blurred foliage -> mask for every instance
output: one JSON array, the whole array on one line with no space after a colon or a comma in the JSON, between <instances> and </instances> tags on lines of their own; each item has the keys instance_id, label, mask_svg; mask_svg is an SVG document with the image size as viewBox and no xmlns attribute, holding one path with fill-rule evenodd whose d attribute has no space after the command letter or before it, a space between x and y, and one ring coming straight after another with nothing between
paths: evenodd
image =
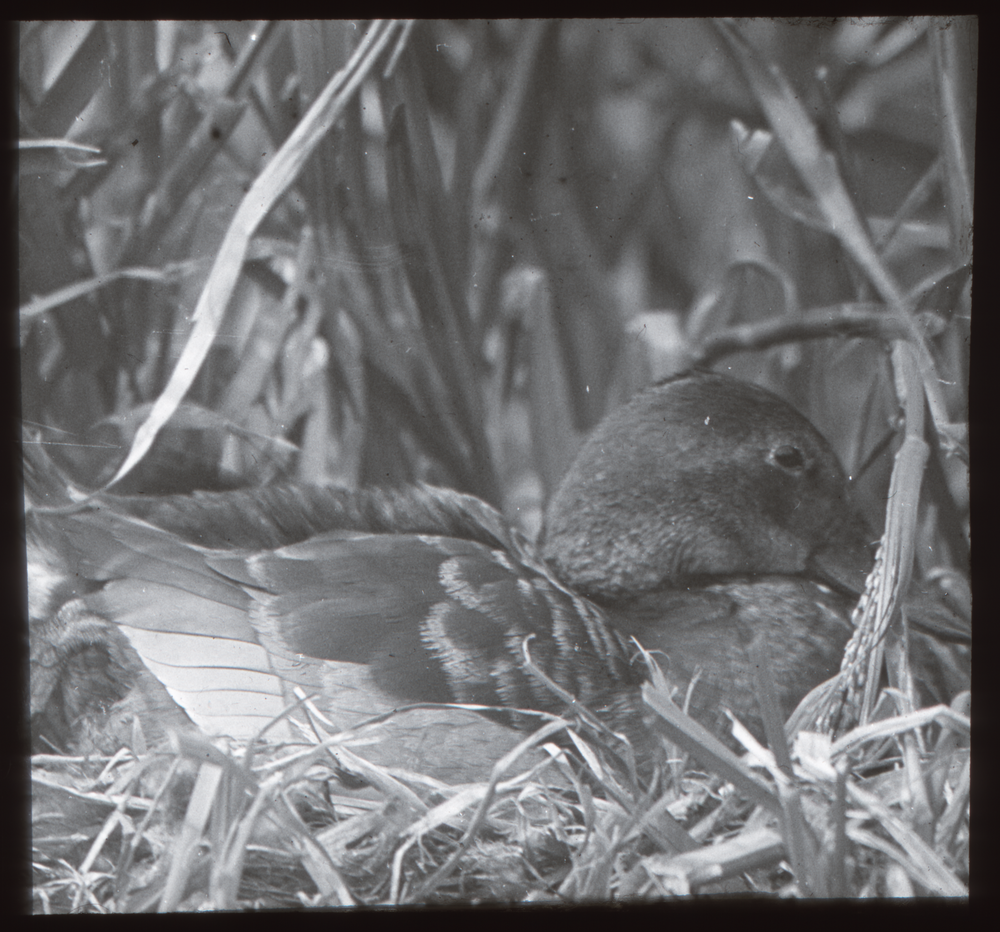
<instances>
[{"instance_id":1,"label":"blurred foliage","mask_svg":"<svg viewBox=\"0 0 1000 932\"><path fill-rule=\"evenodd\" d=\"M252 233L238 279L196 378L148 454L117 488L152 493L294 481L387 484L424 480L483 495L533 532L543 500L575 451L580 433L649 380L701 361L773 388L803 410L834 443L878 529L888 486L898 409L888 357L890 314L779 145L748 134L769 128L762 97L712 20L598 21L420 22L398 30L298 175ZM23 418L74 477L93 488L111 478L164 387L192 331L192 316L237 208L370 28L361 22L39 23L21 25L19 107L22 147L19 205ZM954 206L971 205L976 20L881 20L745 21L734 27L760 63L780 69L806 109L888 271L911 302L943 389L956 445L933 453L919 552L925 566L965 565L968 506L961 429L966 419L972 215Z\"/></svg>"}]
</instances>

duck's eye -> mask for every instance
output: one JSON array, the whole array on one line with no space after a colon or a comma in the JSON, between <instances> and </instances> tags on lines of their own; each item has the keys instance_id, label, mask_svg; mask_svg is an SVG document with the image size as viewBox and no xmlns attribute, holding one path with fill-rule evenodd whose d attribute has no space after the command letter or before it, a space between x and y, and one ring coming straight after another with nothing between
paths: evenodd
<instances>
[{"instance_id":1,"label":"duck's eye","mask_svg":"<svg viewBox=\"0 0 1000 932\"><path fill-rule=\"evenodd\" d=\"M796 447L789 445L781 445L772 451L771 458L772 462L781 468L791 472L801 472L805 467L805 459L803 453Z\"/></svg>"}]
</instances>

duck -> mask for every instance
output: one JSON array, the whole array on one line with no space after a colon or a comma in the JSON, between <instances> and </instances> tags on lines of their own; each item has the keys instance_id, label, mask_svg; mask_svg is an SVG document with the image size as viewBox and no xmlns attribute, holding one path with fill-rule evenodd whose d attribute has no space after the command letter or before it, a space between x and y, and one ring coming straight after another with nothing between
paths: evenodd
<instances>
[{"instance_id":1,"label":"duck","mask_svg":"<svg viewBox=\"0 0 1000 932\"><path fill-rule=\"evenodd\" d=\"M836 673L852 629L850 616L874 561L872 533L852 502L850 484L830 445L809 420L775 394L717 372L695 371L660 381L612 412L594 429L547 505L540 539L532 542L481 499L443 488L361 489L295 485L163 497L95 495L75 510L29 507L26 516L31 614L33 735L64 746L87 711L142 692L164 716L213 736L295 738L320 714L330 734L382 721L378 738L360 736L351 750L371 762L459 782L480 778L546 714L564 716L571 696L650 760L662 746L640 696L654 657L696 721L724 736L732 714L763 740L752 659L764 649L779 710L787 717L807 692ZM26 466L26 487L37 504L59 504L58 492L40 493L46 468ZM944 688L963 686L961 670Z\"/></svg>"}]
</instances>

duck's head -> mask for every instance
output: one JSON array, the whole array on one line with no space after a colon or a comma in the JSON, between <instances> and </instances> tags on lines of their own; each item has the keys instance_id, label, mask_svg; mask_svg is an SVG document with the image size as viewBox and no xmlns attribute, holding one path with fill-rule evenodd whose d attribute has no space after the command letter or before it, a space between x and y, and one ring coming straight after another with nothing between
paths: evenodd
<instances>
[{"instance_id":1,"label":"duck's head","mask_svg":"<svg viewBox=\"0 0 1000 932\"><path fill-rule=\"evenodd\" d=\"M805 575L859 594L873 559L869 531L851 503L848 479L829 444L805 417L771 392L727 376L697 372L660 382L608 416L588 438L547 508L542 546L545 558L563 582L596 599L619 599L664 587L684 586L700 577L765 574Z\"/></svg>"}]
</instances>

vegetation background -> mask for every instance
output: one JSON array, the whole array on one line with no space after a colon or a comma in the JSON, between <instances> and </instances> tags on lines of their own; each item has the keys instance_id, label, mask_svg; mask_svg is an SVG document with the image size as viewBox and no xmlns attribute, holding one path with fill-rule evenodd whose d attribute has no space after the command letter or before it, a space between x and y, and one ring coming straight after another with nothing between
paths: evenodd
<instances>
[{"instance_id":1,"label":"vegetation background","mask_svg":"<svg viewBox=\"0 0 1000 932\"><path fill-rule=\"evenodd\" d=\"M588 428L642 385L698 362L761 383L787 397L832 441L880 534L895 454L915 422L901 418L902 386L927 391L929 466L909 533L918 577L962 580L968 573L967 403L977 27L974 18L825 20L481 21L369 25L361 22L27 22L20 25L18 218L22 408L26 442L42 442L65 472L88 489L120 476L115 491L159 493L297 481L373 485L426 481L481 495L534 534L546 499ZM898 354L902 345L917 346L916 382L908 382Z\"/></svg>"}]
</instances>

